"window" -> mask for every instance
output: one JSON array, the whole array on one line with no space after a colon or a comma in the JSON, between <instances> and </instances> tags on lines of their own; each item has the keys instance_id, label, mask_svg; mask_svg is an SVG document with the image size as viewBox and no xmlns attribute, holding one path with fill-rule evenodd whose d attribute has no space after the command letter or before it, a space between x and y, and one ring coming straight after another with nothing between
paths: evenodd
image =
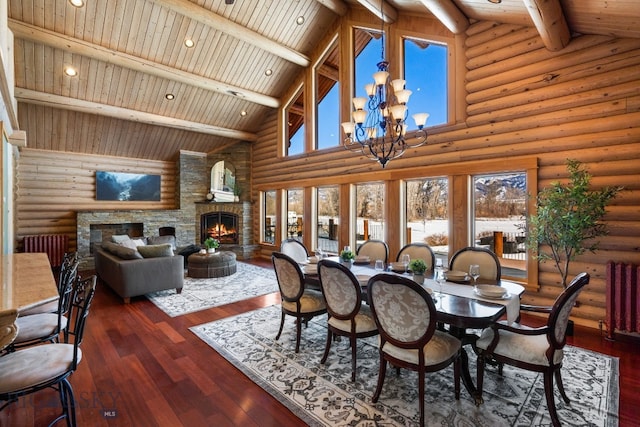
<instances>
[{"instance_id":1,"label":"window","mask_svg":"<svg viewBox=\"0 0 640 427\"><path fill-rule=\"evenodd\" d=\"M305 151L305 138L304 115L304 90L302 87L296 94L286 108L286 122L285 155L287 156L300 154Z\"/></svg>"},{"instance_id":2,"label":"window","mask_svg":"<svg viewBox=\"0 0 640 427\"><path fill-rule=\"evenodd\" d=\"M263 232L262 234L263 242L273 244L275 241L276 215L276 190L272 191L265 191L263 194L263 204L262 208L263 214L263 220L262 224Z\"/></svg>"},{"instance_id":3,"label":"window","mask_svg":"<svg viewBox=\"0 0 640 427\"><path fill-rule=\"evenodd\" d=\"M340 198L339 187L335 186L330 187L321 187L317 189L317 216L316 220L317 226L317 238L316 247L323 251L338 255L338 238Z\"/></svg>"},{"instance_id":4,"label":"window","mask_svg":"<svg viewBox=\"0 0 640 427\"><path fill-rule=\"evenodd\" d=\"M378 31L359 28L354 28L354 70L355 74L354 89L354 96L369 98L364 86L373 82L373 75L377 70L376 64L381 61L382 47L382 34Z\"/></svg>"},{"instance_id":5,"label":"window","mask_svg":"<svg viewBox=\"0 0 640 427\"><path fill-rule=\"evenodd\" d=\"M412 91L408 104L409 110L409 115L420 112L429 113L428 126L448 123L448 102L447 91L448 85L447 78L448 74L447 67L448 50L446 45L438 44L424 40L409 38L403 38L404 56L404 76L406 88ZM414 120L407 119L408 129L409 131L418 129Z\"/></svg>"},{"instance_id":6,"label":"window","mask_svg":"<svg viewBox=\"0 0 640 427\"><path fill-rule=\"evenodd\" d=\"M340 145L340 119L339 115L340 111L339 98L339 71L340 57L339 40L336 38L332 43L320 63L315 70L316 85L317 119L316 149L322 149Z\"/></svg>"},{"instance_id":7,"label":"window","mask_svg":"<svg viewBox=\"0 0 640 427\"><path fill-rule=\"evenodd\" d=\"M363 241L371 239L385 240L384 219L384 203L385 195L383 183L369 183L365 184L357 184L355 193L356 201L356 238L358 247Z\"/></svg>"},{"instance_id":8,"label":"window","mask_svg":"<svg viewBox=\"0 0 640 427\"><path fill-rule=\"evenodd\" d=\"M437 256L444 258L445 263L449 252L449 222L448 199L448 180L444 178L426 178L406 181L406 228L407 232L405 243L425 243L429 245Z\"/></svg>"},{"instance_id":9,"label":"window","mask_svg":"<svg viewBox=\"0 0 640 427\"><path fill-rule=\"evenodd\" d=\"M502 271L502 276L514 278L526 278L527 254L524 242L525 234L522 227L526 220L527 210L527 181L525 172L514 172L510 173L478 175L473 176L473 203L472 240L476 246L488 248L496 254L500 260Z\"/></svg>"},{"instance_id":10,"label":"window","mask_svg":"<svg viewBox=\"0 0 640 427\"><path fill-rule=\"evenodd\" d=\"M302 242L303 240L303 193L304 193L302 189L287 190L287 223L286 227L287 233L287 238L293 238Z\"/></svg>"}]
</instances>

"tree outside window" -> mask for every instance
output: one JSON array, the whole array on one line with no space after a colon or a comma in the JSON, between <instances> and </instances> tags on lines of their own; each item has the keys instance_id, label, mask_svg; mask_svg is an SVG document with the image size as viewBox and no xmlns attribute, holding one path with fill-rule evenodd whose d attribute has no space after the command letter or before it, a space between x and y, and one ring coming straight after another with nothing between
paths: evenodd
<instances>
[{"instance_id":1,"label":"tree outside window","mask_svg":"<svg viewBox=\"0 0 640 427\"><path fill-rule=\"evenodd\" d=\"M292 238L303 242L303 190L300 189L287 190L287 220L286 229L288 238Z\"/></svg>"},{"instance_id":2,"label":"tree outside window","mask_svg":"<svg viewBox=\"0 0 640 427\"><path fill-rule=\"evenodd\" d=\"M329 187L321 187L317 189L317 216L316 220L317 226L317 238L316 247L327 253L338 254L338 239L340 199L338 186L333 186Z\"/></svg>"},{"instance_id":3,"label":"tree outside window","mask_svg":"<svg viewBox=\"0 0 640 427\"><path fill-rule=\"evenodd\" d=\"M385 240L384 219L384 206L385 192L383 183L369 183L356 185L356 238L358 245L367 240L372 239Z\"/></svg>"},{"instance_id":4,"label":"tree outside window","mask_svg":"<svg viewBox=\"0 0 640 427\"><path fill-rule=\"evenodd\" d=\"M426 178L406 181L406 214L407 228L406 243L427 243L436 254L447 258L449 250L449 225L448 202L448 180L444 178Z\"/></svg>"}]
</instances>

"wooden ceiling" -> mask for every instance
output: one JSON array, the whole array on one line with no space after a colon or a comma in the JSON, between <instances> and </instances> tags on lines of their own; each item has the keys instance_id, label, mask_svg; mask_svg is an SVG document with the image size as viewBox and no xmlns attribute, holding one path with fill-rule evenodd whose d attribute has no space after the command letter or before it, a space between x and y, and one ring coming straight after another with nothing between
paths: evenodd
<instances>
[{"instance_id":1,"label":"wooden ceiling","mask_svg":"<svg viewBox=\"0 0 640 427\"><path fill-rule=\"evenodd\" d=\"M237 0L231 6L220 0L85 0L85 6L77 9L66 0L9 0L9 28L14 32L15 94L18 101L18 128L27 132L27 146L34 148L170 161L181 150L216 152L237 142L254 140L266 115L280 104L289 84L309 62L309 54L331 25L352 7L365 7L379 16L380 2L375 0ZM485 20L536 27L548 49L558 50L568 43L572 34L583 33L640 38L640 10L637 0L503 0L497 5L484 0L385 0L385 20L394 20L398 14L432 14L454 33L461 33L474 20ZM74 66L79 74L72 78L63 73L66 66ZM189 49L184 43L188 37L196 43ZM174 94L175 100L166 100L167 93ZM305 17L302 24L296 24L297 17ZM380 20L372 15L372 23Z\"/></svg>"}]
</instances>

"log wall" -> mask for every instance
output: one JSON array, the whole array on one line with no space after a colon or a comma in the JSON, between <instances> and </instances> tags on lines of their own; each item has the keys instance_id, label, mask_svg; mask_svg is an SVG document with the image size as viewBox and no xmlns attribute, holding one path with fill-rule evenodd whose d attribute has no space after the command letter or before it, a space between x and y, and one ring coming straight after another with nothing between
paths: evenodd
<instances>
[{"instance_id":1,"label":"log wall","mask_svg":"<svg viewBox=\"0 0 640 427\"><path fill-rule=\"evenodd\" d=\"M538 163L537 182L528 184L530 188L543 188L553 181L567 180L566 159L571 158L582 162L593 176L592 186L621 185L625 188L607 210L606 220L611 234L600 239L600 250L595 254L587 253L571 264L571 276L585 270L591 274L591 283L580 296L580 304L573 312L577 323L595 327L605 317L605 262L610 259L621 262L640 264L640 39L617 39L601 36L576 36L566 48L556 52L548 51L533 28L479 22L469 27L463 41L462 58L466 97L456 102L465 104L466 117L458 117L456 123L431 129L428 145L407 151L402 158L391 161L383 171L378 164L340 148L277 159L278 169L274 170L278 134L277 113L268 117L253 150L253 199L258 200L259 191L341 184L345 187L352 183L379 180L391 183L411 177L422 177L462 167L493 162L507 169L514 161L533 158ZM560 291L559 276L551 262L538 265L536 289L525 292L524 303L551 304ZM454 228L465 226L465 212L450 212ZM263 244L262 255L267 256L278 247ZM466 202L449 204L455 210L466 210ZM255 216L254 235L259 236L260 218ZM389 241L390 247L398 247L398 242ZM341 240L348 236L341 229Z\"/></svg>"}]
</instances>

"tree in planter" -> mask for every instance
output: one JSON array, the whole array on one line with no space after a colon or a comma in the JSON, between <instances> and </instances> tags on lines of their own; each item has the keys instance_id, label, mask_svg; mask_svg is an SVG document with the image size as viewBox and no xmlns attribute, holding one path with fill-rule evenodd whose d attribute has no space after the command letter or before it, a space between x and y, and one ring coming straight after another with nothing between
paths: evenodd
<instances>
[{"instance_id":1,"label":"tree in planter","mask_svg":"<svg viewBox=\"0 0 640 427\"><path fill-rule=\"evenodd\" d=\"M554 182L548 187L539 192L537 198L537 214L529 217L529 231L526 242L527 248L534 251L547 247L550 252L539 251L535 257L542 262L552 260L560 273L562 286L566 288L570 261L587 251L596 252L599 242L593 239L608 234L605 224L600 221L606 212L605 208L623 187L606 187L597 191L589 189L591 177L578 160L567 159L567 169L569 173L569 183L565 184Z\"/></svg>"}]
</instances>

